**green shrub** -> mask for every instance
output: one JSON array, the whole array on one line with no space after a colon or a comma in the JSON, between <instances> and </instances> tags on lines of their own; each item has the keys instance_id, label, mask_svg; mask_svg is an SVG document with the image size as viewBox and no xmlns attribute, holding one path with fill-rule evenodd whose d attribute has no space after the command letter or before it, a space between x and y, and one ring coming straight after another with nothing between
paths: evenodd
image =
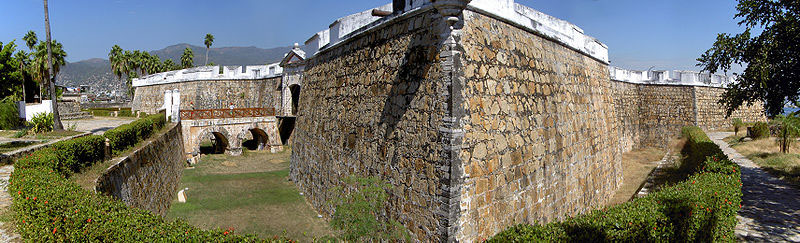
<instances>
[{"instance_id":1,"label":"green shrub","mask_svg":"<svg viewBox=\"0 0 800 243\"><path fill-rule=\"evenodd\" d=\"M330 223L333 228L342 231L342 237L345 241L358 242L364 242L373 241L377 242L400 241L398 240L410 241L410 236L407 231L399 222L389 219L385 219L381 216L381 212L388 197L387 190L391 190L391 185L379 179L371 177L367 178L348 177L344 180L348 184L347 188L336 187L335 191L342 195L336 203L336 209Z\"/></svg>"},{"instance_id":2,"label":"green shrub","mask_svg":"<svg viewBox=\"0 0 800 243\"><path fill-rule=\"evenodd\" d=\"M524 224L513 226L494 236L490 242L540 242L544 241L567 242L689 242L734 241L734 228L737 222L736 216L741 204L741 174L739 166L728 159L698 127L686 127L682 132L687 139L688 151L704 155L703 159L693 168L694 172L689 178L674 185L665 187L644 197L615 206L591 212L559 222L542 225L528 225Z\"/></svg>"},{"instance_id":3,"label":"green shrub","mask_svg":"<svg viewBox=\"0 0 800 243\"><path fill-rule=\"evenodd\" d=\"M111 111L105 110L91 110L92 115L95 116L107 116L105 117L111 116Z\"/></svg>"},{"instance_id":4,"label":"green shrub","mask_svg":"<svg viewBox=\"0 0 800 243\"><path fill-rule=\"evenodd\" d=\"M98 135L91 135L61 142L51 145L52 149L59 155L59 158L63 158L72 163L70 163L65 165L68 170L62 173L67 174L70 172L80 172L81 169L92 165L95 163L103 160L105 156L104 150L105 144L105 138Z\"/></svg>"},{"instance_id":5,"label":"green shrub","mask_svg":"<svg viewBox=\"0 0 800 243\"><path fill-rule=\"evenodd\" d=\"M148 138L153 132L162 129L166 122L164 114L157 114L144 117L128 124L125 124L111 130L105 132L104 136L109 139L109 143L113 154L117 154L131 147L137 143Z\"/></svg>"},{"instance_id":6,"label":"green shrub","mask_svg":"<svg viewBox=\"0 0 800 243\"><path fill-rule=\"evenodd\" d=\"M770 135L770 129L768 124L763 122L757 122L752 128L752 134L751 134L753 139L759 139L768 138Z\"/></svg>"},{"instance_id":7,"label":"green shrub","mask_svg":"<svg viewBox=\"0 0 800 243\"><path fill-rule=\"evenodd\" d=\"M121 117L132 117L135 115L131 112L133 111L127 110L122 110L118 112L118 116Z\"/></svg>"},{"instance_id":8,"label":"green shrub","mask_svg":"<svg viewBox=\"0 0 800 243\"><path fill-rule=\"evenodd\" d=\"M0 103L0 129L7 130L14 129L22 125L21 119L19 117L19 111L16 103L5 97Z\"/></svg>"},{"instance_id":9,"label":"green shrub","mask_svg":"<svg viewBox=\"0 0 800 243\"><path fill-rule=\"evenodd\" d=\"M48 132L53 130L53 113L46 113L38 113L33 116L28 124L28 125L33 133L39 133Z\"/></svg>"}]
</instances>

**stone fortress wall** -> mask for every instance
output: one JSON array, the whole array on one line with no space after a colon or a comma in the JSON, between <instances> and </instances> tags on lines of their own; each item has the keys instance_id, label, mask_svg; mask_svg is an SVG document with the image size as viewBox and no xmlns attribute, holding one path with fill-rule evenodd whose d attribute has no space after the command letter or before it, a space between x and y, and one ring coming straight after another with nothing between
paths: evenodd
<instances>
[{"instance_id":1,"label":"stone fortress wall","mask_svg":"<svg viewBox=\"0 0 800 243\"><path fill-rule=\"evenodd\" d=\"M273 108L277 110L280 106L281 96L279 87L282 71L279 65L275 64L270 65L238 67L222 67L223 72L219 73L221 67L217 66L199 67L149 75L139 79L134 79L135 94L132 104L132 109L142 111L149 114L156 113L164 105L164 91L178 89L181 93L180 110L207 109L226 109L232 106L236 108Z\"/></svg>"},{"instance_id":2,"label":"stone fortress wall","mask_svg":"<svg viewBox=\"0 0 800 243\"><path fill-rule=\"evenodd\" d=\"M458 239L473 240L489 237L509 226L522 222L548 222L586 211L602 205L616 190L622 181L621 155L617 136L617 122L606 64L562 45L481 13L468 10L464 12L463 59L465 84L461 93L466 113L462 123L465 132L460 156L464 172L463 177Z\"/></svg>"},{"instance_id":3,"label":"stone fortress wall","mask_svg":"<svg viewBox=\"0 0 800 243\"><path fill-rule=\"evenodd\" d=\"M292 139L291 178L314 206L324 215L330 216L333 212L331 203L336 197L331 188L345 185L343 179L351 175L381 177L393 185L386 210L387 216L400 221L420 240L443 237L447 235L440 223L443 207L443 170L449 166L440 156L443 149L437 130L444 116L443 87L438 81L442 75L442 66L437 63L439 31L429 26L437 24L437 16L431 11L422 11L410 16L399 17L390 23L350 39L345 43L318 53L306 63L300 98L300 109Z\"/></svg>"},{"instance_id":4,"label":"stone fortress wall","mask_svg":"<svg viewBox=\"0 0 800 243\"><path fill-rule=\"evenodd\" d=\"M338 20L309 39L303 49L306 55L297 123L292 139L291 178L322 215L332 216L334 195L332 188L345 185L343 179L351 175L380 177L393 185L385 214L405 225L416 239L422 241L479 241L515 224L558 220L603 205L622 182L621 155L625 152L643 146L662 146L685 125L696 125L711 129L724 127L728 122L711 103L731 77L687 72L660 71L640 72L609 68L607 47L575 26L509 0L458 0L438 1L394 1L394 14L384 17L364 17L364 12ZM763 119L756 104L734 113L747 121Z\"/></svg>"},{"instance_id":5,"label":"stone fortress wall","mask_svg":"<svg viewBox=\"0 0 800 243\"><path fill-rule=\"evenodd\" d=\"M147 210L156 214L165 216L177 192L185 161L183 153L183 141L180 123L167 123L167 132L160 135L140 148L132 152L127 156L121 157L96 180L96 191L112 196L122 201L129 206Z\"/></svg>"}]
</instances>

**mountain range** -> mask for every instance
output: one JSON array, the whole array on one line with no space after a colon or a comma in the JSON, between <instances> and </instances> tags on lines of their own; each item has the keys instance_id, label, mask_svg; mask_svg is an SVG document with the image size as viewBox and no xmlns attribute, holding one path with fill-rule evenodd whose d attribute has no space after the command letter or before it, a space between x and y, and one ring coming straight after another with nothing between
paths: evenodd
<instances>
[{"instance_id":1,"label":"mountain range","mask_svg":"<svg viewBox=\"0 0 800 243\"><path fill-rule=\"evenodd\" d=\"M125 81L117 78L111 71L110 64L107 59L97 58L93 58L81 61L67 63L58 74L56 83L60 85L71 87L77 87L81 85L89 85L93 91L100 91L125 90ZM233 66L248 65L261 65L269 63L279 62L292 47L280 47L265 49L252 46L250 47L228 47L210 48L209 53L209 63L213 63L216 65ZM171 59L176 63L180 63L180 58L185 48L190 47L194 54L194 61L195 65L204 65L206 49L204 46L197 46L183 43L169 46L159 50L149 51L150 54L158 55L162 60Z\"/></svg>"}]
</instances>

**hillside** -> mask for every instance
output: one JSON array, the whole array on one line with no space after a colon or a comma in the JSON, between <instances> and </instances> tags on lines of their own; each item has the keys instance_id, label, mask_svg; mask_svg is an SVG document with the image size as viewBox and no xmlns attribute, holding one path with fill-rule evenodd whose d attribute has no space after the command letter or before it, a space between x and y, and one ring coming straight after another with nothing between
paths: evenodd
<instances>
[{"instance_id":1,"label":"hillside","mask_svg":"<svg viewBox=\"0 0 800 243\"><path fill-rule=\"evenodd\" d=\"M57 84L73 87L81 85L90 85L94 91L124 90L125 85L123 80L119 80L111 73L110 64L107 59L95 58L91 59L70 63L63 67L57 78ZM259 48L250 46L252 47L229 47L211 48L209 52L209 62L218 65L236 66L241 65L257 65L277 62L292 48L288 47L281 47L266 49ZM205 60L205 47L186 44L178 44L149 52L158 56L163 60L170 59L179 64L179 59L185 48L190 47L194 53L194 63L201 66Z\"/></svg>"}]
</instances>

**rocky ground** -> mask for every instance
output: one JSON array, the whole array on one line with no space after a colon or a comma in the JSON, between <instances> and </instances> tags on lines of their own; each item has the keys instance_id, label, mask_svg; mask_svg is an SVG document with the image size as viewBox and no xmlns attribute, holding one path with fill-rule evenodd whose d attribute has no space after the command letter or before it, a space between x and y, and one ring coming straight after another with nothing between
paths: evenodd
<instances>
[{"instance_id":1,"label":"rocky ground","mask_svg":"<svg viewBox=\"0 0 800 243\"><path fill-rule=\"evenodd\" d=\"M770 242L800 242L800 191L784 181L772 176L745 157L729 146L723 139L734 134L730 132L709 133L709 137L723 150L728 157L742 167L743 199L742 208L737 217L739 221L736 227L736 235L741 241Z\"/></svg>"}]
</instances>

